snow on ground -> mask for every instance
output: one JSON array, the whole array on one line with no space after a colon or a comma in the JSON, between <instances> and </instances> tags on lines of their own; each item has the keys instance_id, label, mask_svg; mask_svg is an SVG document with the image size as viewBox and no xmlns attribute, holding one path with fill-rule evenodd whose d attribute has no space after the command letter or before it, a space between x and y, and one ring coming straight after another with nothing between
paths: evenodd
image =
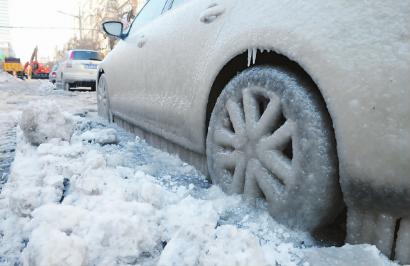
<instances>
[{"instance_id":1,"label":"snow on ground","mask_svg":"<svg viewBox=\"0 0 410 266\"><path fill-rule=\"evenodd\" d=\"M355 246L347 245L341 248L323 248L307 234L290 230L274 221L268 214L263 202L251 202L237 195L229 197L217 187L210 184L198 171L175 157L153 148L114 125L105 123L96 116L96 106L95 93L67 92L56 90L45 81L20 81L0 73L0 127L7 125L6 121L21 122L17 129L17 143L16 152L9 179L2 189L0 196L0 265L64 266L101 265L290 265L392 265L375 247L367 245ZM31 141L30 134L41 133L35 142ZM23 110L32 117L28 120L21 114ZM64 126L56 127L56 121Z\"/></svg>"}]
</instances>

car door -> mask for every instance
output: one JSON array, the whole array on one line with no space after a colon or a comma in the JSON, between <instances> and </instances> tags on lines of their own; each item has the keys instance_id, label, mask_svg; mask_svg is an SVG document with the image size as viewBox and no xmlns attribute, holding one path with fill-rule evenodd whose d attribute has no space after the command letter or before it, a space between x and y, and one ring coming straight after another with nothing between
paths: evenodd
<instances>
[{"instance_id":1,"label":"car door","mask_svg":"<svg viewBox=\"0 0 410 266\"><path fill-rule=\"evenodd\" d=\"M107 77L109 98L111 110L114 116L118 116L133 123L144 120L143 116L140 115L140 108L138 104L144 96L145 80L143 59L144 55L144 51L140 48L144 40L142 33L147 26L154 21L161 15L167 0L149 0L134 20L127 37L118 43L114 49L108 54L102 66Z\"/></svg>"},{"instance_id":2,"label":"car door","mask_svg":"<svg viewBox=\"0 0 410 266\"><path fill-rule=\"evenodd\" d=\"M198 69L202 69L204 62L200 59L205 57L212 51L212 47L216 40L219 32L229 16L229 12L234 5L235 0L174 0L171 4L171 9L139 32L144 38L143 44L140 48L144 55L142 59L145 83L143 90L137 88L134 94L138 95L138 99L135 103L135 107L139 114L143 115L145 120L149 120L156 133L161 135L188 148L193 148L190 144L195 137L195 129L191 128L189 122L192 117L190 113L191 105L196 93L195 85L200 78Z\"/></svg>"}]
</instances>

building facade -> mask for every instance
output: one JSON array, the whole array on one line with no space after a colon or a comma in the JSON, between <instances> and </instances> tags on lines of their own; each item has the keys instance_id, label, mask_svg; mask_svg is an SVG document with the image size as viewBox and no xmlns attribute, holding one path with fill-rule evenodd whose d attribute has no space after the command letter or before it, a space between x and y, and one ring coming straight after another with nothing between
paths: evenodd
<instances>
[{"instance_id":1,"label":"building facade","mask_svg":"<svg viewBox=\"0 0 410 266\"><path fill-rule=\"evenodd\" d=\"M11 45L11 37L10 28L7 28L10 26L9 13L9 4L8 0L0 0L0 69L2 66L2 61L3 61L5 57L11 56L15 56L14 52Z\"/></svg>"},{"instance_id":2,"label":"building facade","mask_svg":"<svg viewBox=\"0 0 410 266\"><path fill-rule=\"evenodd\" d=\"M0 0L0 42L10 42L11 40L10 33L10 29L8 28L4 28L10 26L9 15L9 5L8 0Z\"/></svg>"}]
</instances>

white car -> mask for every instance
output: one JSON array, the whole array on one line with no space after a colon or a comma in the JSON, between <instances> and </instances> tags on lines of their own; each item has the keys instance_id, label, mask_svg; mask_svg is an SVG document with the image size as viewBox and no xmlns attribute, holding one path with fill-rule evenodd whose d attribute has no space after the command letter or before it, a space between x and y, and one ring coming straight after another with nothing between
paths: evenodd
<instances>
[{"instance_id":1,"label":"white car","mask_svg":"<svg viewBox=\"0 0 410 266\"><path fill-rule=\"evenodd\" d=\"M56 79L57 85L62 87L65 90L70 90L75 88L84 87L90 87L92 91L96 89L97 69L102 59L100 52L89 50L71 50L67 52L65 60L61 62L59 71Z\"/></svg>"},{"instance_id":2,"label":"white car","mask_svg":"<svg viewBox=\"0 0 410 266\"><path fill-rule=\"evenodd\" d=\"M243 193L251 197L265 198L272 217L291 227L314 232L341 217L347 204L347 243L373 243L388 256L403 263L410 263L410 10L410 1L353 1L337 0L324 2L320 0L303 1L257 0L150 0L135 19L129 31L124 33L121 22L107 22L103 24L106 33L122 39L100 65L97 90L99 114L144 137L156 146L176 153L209 175L212 181L229 193Z\"/></svg>"}]
</instances>

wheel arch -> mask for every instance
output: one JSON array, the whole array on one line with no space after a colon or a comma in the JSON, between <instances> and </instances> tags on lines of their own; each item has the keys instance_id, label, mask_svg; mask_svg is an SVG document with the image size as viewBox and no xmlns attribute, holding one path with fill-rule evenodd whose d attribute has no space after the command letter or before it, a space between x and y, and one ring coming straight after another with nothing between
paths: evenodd
<instances>
[{"instance_id":1,"label":"wheel arch","mask_svg":"<svg viewBox=\"0 0 410 266\"><path fill-rule=\"evenodd\" d=\"M101 75L105 73L105 72L103 68L101 68L98 70L97 83L97 87L98 85L99 80L101 76Z\"/></svg>"},{"instance_id":2,"label":"wheel arch","mask_svg":"<svg viewBox=\"0 0 410 266\"><path fill-rule=\"evenodd\" d=\"M205 115L206 115L205 136L207 135L210 117L211 115L217 99L226 85L228 84L231 79L244 70L256 66L275 66L280 67L292 72L299 78L310 85L311 88L314 88L315 93L319 96L328 115L330 122L336 136L336 131L329 106L320 88L309 73L297 62L284 55L271 50L267 50L263 48L253 47L251 48L245 49L245 52L239 53L234 56L222 66L215 78L209 92ZM254 51L254 55L252 55L252 51Z\"/></svg>"}]
</instances>

